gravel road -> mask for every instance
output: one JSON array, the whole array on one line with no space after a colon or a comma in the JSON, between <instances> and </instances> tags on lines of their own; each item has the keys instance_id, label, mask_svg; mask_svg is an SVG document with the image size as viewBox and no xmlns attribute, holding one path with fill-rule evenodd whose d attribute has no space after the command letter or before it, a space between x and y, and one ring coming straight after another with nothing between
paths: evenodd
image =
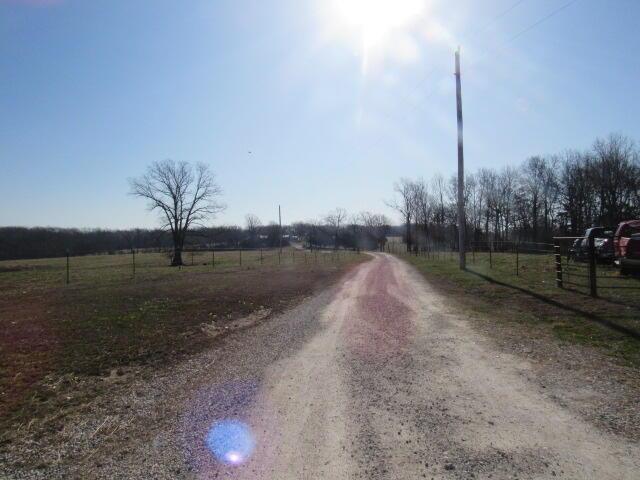
<instances>
[{"instance_id":1,"label":"gravel road","mask_svg":"<svg viewBox=\"0 0 640 480\"><path fill-rule=\"evenodd\" d=\"M65 475L84 478L307 479L521 478L636 479L640 470L640 445L601 431L554 401L546 391L529 380L530 364L524 359L503 353L490 340L473 329L451 299L438 295L412 267L390 255L376 254L374 259L355 268L336 286L306 300L294 309L223 337L217 347L146 382L133 383L132 392L115 401L114 414L96 412L93 424L70 427L69 438L85 438L76 448L87 449L87 437L92 434L93 448ZM110 432L111 426L99 427L105 417L114 419L115 431L99 440L94 428Z\"/></svg>"}]
</instances>

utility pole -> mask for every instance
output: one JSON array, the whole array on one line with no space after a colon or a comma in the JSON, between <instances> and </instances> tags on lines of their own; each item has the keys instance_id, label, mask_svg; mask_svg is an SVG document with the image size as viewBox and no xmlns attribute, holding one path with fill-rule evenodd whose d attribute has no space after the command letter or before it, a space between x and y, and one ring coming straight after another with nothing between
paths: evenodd
<instances>
[{"instance_id":1,"label":"utility pole","mask_svg":"<svg viewBox=\"0 0 640 480\"><path fill-rule=\"evenodd\" d=\"M459 266L461 270L466 269L465 244L465 234L466 224L464 206L464 164L463 141L463 124L462 107L461 84L460 61L460 47L459 47L455 54L456 99L457 103L457 120L458 142L458 180L457 184L458 194L457 204L458 216L458 231L459 253Z\"/></svg>"},{"instance_id":2,"label":"utility pole","mask_svg":"<svg viewBox=\"0 0 640 480\"><path fill-rule=\"evenodd\" d=\"M279 249L280 255L282 251L282 227L281 210L281 206L279 205Z\"/></svg>"}]
</instances>

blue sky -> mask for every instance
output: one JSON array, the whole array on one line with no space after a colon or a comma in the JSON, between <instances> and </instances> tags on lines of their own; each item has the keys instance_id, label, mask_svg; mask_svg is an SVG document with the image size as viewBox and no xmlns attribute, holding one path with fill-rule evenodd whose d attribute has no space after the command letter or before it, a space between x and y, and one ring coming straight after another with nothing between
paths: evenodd
<instances>
[{"instance_id":1,"label":"blue sky","mask_svg":"<svg viewBox=\"0 0 640 480\"><path fill-rule=\"evenodd\" d=\"M619 131L640 141L640 95L636 94L640 75L640 3L636 0L579 0L518 38L512 38L564 4L566 0L464 0L373 0L373 14L364 0L192 0L93 0L0 0L0 191L0 225L106 227L155 226L156 216L146 211L143 201L128 196L127 178L141 174L150 162L166 158L209 163L223 189L227 210L211 223L243 223L245 214L254 212L265 222L276 219L278 202L283 206L284 221L313 219L340 205L351 212L370 210L393 214L383 203L392 196L392 183L401 176L451 175L456 169L456 143L453 50L462 44L466 168L516 164L531 155L558 152L566 148L587 148L596 137Z\"/></svg>"}]
</instances>

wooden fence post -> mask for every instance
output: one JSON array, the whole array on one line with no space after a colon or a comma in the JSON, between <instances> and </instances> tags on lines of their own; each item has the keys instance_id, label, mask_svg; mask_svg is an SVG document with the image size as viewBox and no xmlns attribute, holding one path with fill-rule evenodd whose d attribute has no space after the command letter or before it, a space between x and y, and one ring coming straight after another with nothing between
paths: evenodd
<instances>
[{"instance_id":1,"label":"wooden fence post","mask_svg":"<svg viewBox=\"0 0 640 480\"><path fill-rule=\"evenodd\" d=\"M590 236L588 240L589 256L589 272L590 294L593 297L597 297L597 289L596 266L595 239L596 237Z\"/></svg>"},{"instance_id":2,"label":"wooden fence post","mask_svg":"<svg viewBox=\"0 0 640 480\"><path fill-rule=\"evenodd\" d=\"M242 250L243 249L239 248L239 265L242 266Z\"/></svg>"},{"instance_id":3,"label":"wooden fence post","mask_svg":"<svg viewBox=\"0 0 640 480\"><path fill-rule=\"evenodd\" d=\"M555 255L556 275L556 284L558 288L563 288L563 280L562 261L559 240L554 240L554 251Z\"/></svg>"}]
</instances>

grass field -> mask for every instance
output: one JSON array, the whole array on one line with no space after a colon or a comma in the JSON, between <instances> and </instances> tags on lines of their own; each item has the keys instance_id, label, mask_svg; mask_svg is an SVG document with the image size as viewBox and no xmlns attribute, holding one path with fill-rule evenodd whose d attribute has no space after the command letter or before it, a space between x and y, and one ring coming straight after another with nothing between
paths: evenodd
<instances>
[{"instance_id":1,"label":"grass field","mask_svg":"<svg viewBox=\"0 0 640 480\"><path fill-rule=\"evenodd\" d=\"M134 256L129 254L77 256L69 258L69 282L75 285L100 285L118 283L135 278L139 280L151 280L166 279L181 274L182 268L170 268L167 253L139 253ZM287 248L280 255L277 249L267 250L246 250L187 252L183 253L184 268L192 272L226 272L253 268L302 263L316 264L334 258L326 250L319 253ZM12 287L41 289L66 284L67 259L60 258L8 261L0 261L0 285L3 289ZM335 258L346 252L334 253Z\"/></svg>"},{"instance_id":2,"label":"grass field","mask_svg":"<svg viewBox=\"0 0 640 480\"><path fill-rule=\"evenodd\" d=\"M131 255L96 255L70 258L70 284L66 284L66 258L0 262L0 370L0 430L36 417L64 415L65 409L80 405L106 388L99 382L86 382L82 379L121 375L129 369L147 366L162 365L205 347L213 340L203 332L203 325L213 324L223 328L225 323L258 310L277 312L335 278L353 264L366 260L367 256L349 252L307 252L286 248L280 258L277 251L253 252L242 251L242 265L239 251L215 252L215 266L209 252L193 254L187 253L184 258L188 266L173 269L165 255L148 253L136 255L136 269L134 278Z\"/></svg>"},{"instance_id":3,"label":"grass field","mask_svg":"<svg viewBox=\"0 0 640 480\"><path fill-rule=\"evenodd\" d=\"M599 298L590 298L584 264L575 264L571 269L573 275L572 282L584 286L568 286L564 289L557 288L555 280L555 261L553 255L519 254L519 268L516 276L516 256L510 253L493 253L490 267L489 256L486 252L467 256L467 271L459 271L457 253L449 252L430 257L401 254L400 256L418 268L426 277L437 280L434 284L448 293L462 305L474 311L508 322L523 323L530 327L550 330L559 340L589 344L602 349L625 364L640 367L640 289L599 289ZM598 274L612 277L598 280L600 286L621 285L640 288L640 280L636 278L620 278L613 268L599 266Z\"/></svg>"}]
</instances>

